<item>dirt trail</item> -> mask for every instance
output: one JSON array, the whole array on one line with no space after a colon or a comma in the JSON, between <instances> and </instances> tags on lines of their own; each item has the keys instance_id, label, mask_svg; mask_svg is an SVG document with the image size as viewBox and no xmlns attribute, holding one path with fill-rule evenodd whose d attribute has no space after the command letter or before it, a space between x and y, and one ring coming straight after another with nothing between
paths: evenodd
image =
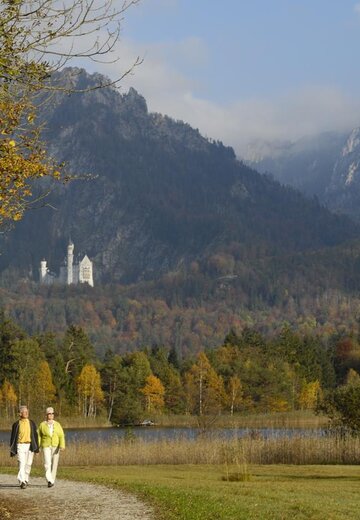
<instances>
[{"instance_id":1,"label":"dirt trail","mask_svg":"<svg viewBox=\"0 0 360 520\"><path fill-rule=\"evenodd\" d=\"M24 490L19 489L15 475L0 475L0 520L42 520L48 518L59 520L153 520L154 516L151 508L132 495L119 490L110 489L100 485L62 480L58 480L53 488L48 488L44 478L31 478L29 486Z\"/></svg>"}]
</instances>

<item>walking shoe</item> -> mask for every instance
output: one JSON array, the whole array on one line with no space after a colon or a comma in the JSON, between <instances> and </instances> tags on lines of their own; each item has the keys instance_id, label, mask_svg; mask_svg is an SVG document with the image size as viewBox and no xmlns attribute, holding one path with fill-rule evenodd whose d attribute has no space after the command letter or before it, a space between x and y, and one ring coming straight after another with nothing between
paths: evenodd
<instances>
[{"instance_id":1,"label":"walking shoe","mask_svg":"<svg viewBox=\"0 0 360 520\"><path fill-rule=\"evenodd\" d=\"M50 488L54 486L54 484L49 481L48 484L48 488Z\"/></svg>"},{"instance_id":2,"label":"walking shoe","mask_svg":"<svg viewBox=\"0 0 360 520\"><path fill-rule=\"evenodd\" d=\"M20 487L21 489L25 489L26 487L26 483L25 482L21 482Z\"/></svg>"}]
</instances>

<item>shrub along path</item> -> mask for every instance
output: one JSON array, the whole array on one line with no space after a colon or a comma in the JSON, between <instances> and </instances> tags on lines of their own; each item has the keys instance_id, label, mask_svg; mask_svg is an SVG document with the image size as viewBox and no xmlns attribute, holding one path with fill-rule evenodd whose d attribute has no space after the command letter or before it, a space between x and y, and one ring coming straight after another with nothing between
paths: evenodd
<instances>
[{"instance_id":1,"label":"shrub along path","mask_svg":"<svg viewBox=\"0 0 360 520\"><path fill-rule=\"evenodd\" d=\"M48 488L44 478L31 478L30 484L25 490L21 490L17 484L15 475L2 475L0 477L0 520L32 520L42 518L56 518L56 520L97 520L101 519L112 520L150 520L154 517L151 508L132 495L119 490L109 489L104 486L87 483L58 480L53 488Z\"/></svg>"}]
</instances>

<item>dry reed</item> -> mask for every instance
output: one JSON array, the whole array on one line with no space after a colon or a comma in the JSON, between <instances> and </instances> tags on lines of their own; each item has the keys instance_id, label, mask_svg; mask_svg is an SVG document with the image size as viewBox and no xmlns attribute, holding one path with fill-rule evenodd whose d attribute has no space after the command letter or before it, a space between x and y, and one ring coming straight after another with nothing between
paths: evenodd
<instances>
[{"instance_id":1,"label":"dry reed","mask_svg":"<svg viewBox=\"0 0 360 520\"><path fill-rule=\"evenodd\" d=\"M192 440L187 439L147 441L136 439L116 439L106 442L71 442L61 456L61 464L68 466L125 465L188 464L235 464L239 461L243 461L249 464L358 464L360 460L360 439L355 437L342 438L333 436L308 436L294 435L290 437L269 438L248 436L244 438L228 440L202 437ZM15 465L17 461L9 458L7 446L3 445L0 448L0 464L4 466ZM42 457L36 457L35 465L42 465Z\"/></svg>"}]
</instances>

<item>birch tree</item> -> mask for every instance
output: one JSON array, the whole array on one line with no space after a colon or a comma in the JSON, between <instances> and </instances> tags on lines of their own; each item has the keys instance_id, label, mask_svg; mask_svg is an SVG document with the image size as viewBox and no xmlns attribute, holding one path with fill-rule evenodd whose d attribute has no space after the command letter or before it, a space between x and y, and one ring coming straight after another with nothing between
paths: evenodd
<instances>
[{"instance_id":1,"label":"birch tree","mask_svg":"<svg viewBox=\"0 0 360 520\"><path fill-rule=\"evenodd\" d=\"M15 413L17 402L17 396L15 392L14 388L10 382L6 378L1 388L1 390L3 401L3 406L5 413L5 418L15 418Z\"/></svg>"},{"instance_id":2,"label":"birch tree","mask_svg":"<svg viewBox=\"0 0 360 520\"><path fill-rule=\"evenodd\" d=\"M101 383L100 374L93 365L87 364L83 368L77 380L79 411L84 417L96 417L97 411L99 406L104 400L104 396L101 387Z\"/></svg>"},{"instance_id":3,"label":"birch tree","mask_svg":"<svg viewBox=\"0 0 360 520\"><path fill-rule=\"evenodd\" d=\"M215 371L211 365L205 353L201 352L197 357L197 361L186 375L186 389L188 402L191 403L191 412L201 417L204 415L216 415L221 411L225 398L224 384L222 379Z\"/></svg>"},{"instance_id":4,"label":"birch tree","mask_svg":"<svg viewBox=\"0 0 360 520\"><path fill-rule=\"evenodd\" d=\"M38 367L34 390L36 393L37 398L36 401L37 408L40 410L45 410L46 407L55 402L56 389L53 383L51 371L49 365L46 361L42 361Z\"/></svg>"},{"instance_id":5,"label":"birch tree","mask_svg":"<svg viewBox=\"0 0 360 520\"><path fill-rule=\"evenodd\" d=\"M146 403L146 408L147 412L160 412L164 407L164 398L165 390L163 385L160 379L153 375L149 375L146 379L146 383L144 387L140 390L145 397Z\"/></svg>"},{"instance_id":6,"label":"birch tree","mask_svg":"<svg viewBox=\"0 0 360 520\"><path fill-rule=\"evenodd\" d=\"M231 416L233 416L235 408L241 403L242 399L242 385L240 380L238 376L231 376L228 382L227 389L227 394L228 400L230 407L230 412Z\"/></svg>"}]
</instances>

